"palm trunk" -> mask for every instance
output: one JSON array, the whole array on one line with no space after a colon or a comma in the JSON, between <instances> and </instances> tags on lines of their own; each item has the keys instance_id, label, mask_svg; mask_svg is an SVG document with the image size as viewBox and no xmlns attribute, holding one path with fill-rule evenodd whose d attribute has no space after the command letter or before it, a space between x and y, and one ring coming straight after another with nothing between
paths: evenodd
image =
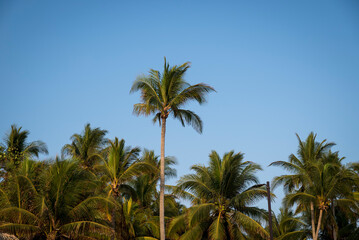
<instances>
[{"instance_id":1,"label":"palm trunk","mask_svg":"<svg viewBox=\"0 0 359 240\"><path fill-rule=\"evenodd\" d=\"M334 199L332 199L332 207L333 221L334 219L333 224L333 240L337 240L336 224L335 213L335 206Z\"/></svg>"},{"instance_id":2,"label":"palm trunk","mask_svg":"<svg viewBox=\"0 0 359 240\"><path fill-rule=\"evenodd\" d=\"M116 210L114 209L116 208L112 209L111 218L111 222L113 230L113 234L111 236L111 240L115 240L116 230L115 214Z\"/></svg>"},{"instance_id":3,"label":"palm trunk","mask_svg":"<svg viewBox=\"0 0 359 240\"><path fill-rule=\"evenodd\" d=\"M119 229L116 229L116 206L114 206L111 213L111 224L113 229L113 233L111 237L111 240L115 240L119 238L121 240L122 240L122 230L123 232L122 223L122 209L120 209L120 220L119 225L120 223ZM118 188L114 188L112 193L114 198L115 202L118 202L119 196L120 194L114 190ZM120 230L118 232L119 234L116 233L116 230ZM120 206L122 206L121 203Z\"/></svg>"},{"instance_id":4,"label":"palm trunk","mask_svg":"<svg viewBox=\"0 0 359 240\"><path fill-rule=\"evenodd\" d=\"M317 240L316 235L315 228L315 224L314 207L313 202L310 203L311 214L312 230L312 234L313 240Z\"/></svg>"},{"instance_id":5,"label":"palm trunk","mask_svg":"<svg viewBox=\"0 0 359 240\"><path fill-rule=\"evenodd\" d=\"M165 240L165 228L164 209L164 198L165 178L165 142L166 122L166 118L162 118L161 138L161 150L160 169L160 206L159 210L160 218L160 240Z\"/></svg>"},{"instance_id":6,"label":"palm trunk","mask_svg":"<svg viewBox=\"0 0 359 240\"><path fill-rule=\"evenodd\" d=\"M319 232L322 218L323 211L321 208L320 210L318 222L316 234L316 239L318 239Z\"/></svg>"},{"instance_id":7,"label":"palm trunk","mask_svg":"<svg viewBox=\"0 0 359 240\"><path fill-rule=\"evenodd\" d=\"M111 236L111 240L115 240L116 238L116 218L115 220L116 214L116 207L114 206L111 212L111 223L113 230L113 234ZM117 201L117 196L115 195L118 195L114 192L114 188L112 191L112 194L115 201Z\"/></svg>"}]
</instances>

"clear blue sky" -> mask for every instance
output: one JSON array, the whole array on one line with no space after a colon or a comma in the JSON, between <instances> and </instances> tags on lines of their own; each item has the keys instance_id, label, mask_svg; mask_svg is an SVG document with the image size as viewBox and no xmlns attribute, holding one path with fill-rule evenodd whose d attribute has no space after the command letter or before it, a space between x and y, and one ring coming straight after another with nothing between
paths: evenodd
<instances>
[{"instance_id":1,"label":"clear blue sky","mask_svg":"<svg viewBox=\"0 0 359 240\"><path fill-rule=\"evenodd\" d=\"M206 106L188 105L203 118L204 132L200 135L190 128L184 128L174 120L168 121L167 155L176 156L179 163L177 167L179 176L188 173L192 163L207 164L209 151L215 150L222 154L233 149L245 153L245 159L261 164L264 170L258 175L263 183L284 172L280 169L266 166L273 161L286 160L289 154L297 151L296 132L304 139L312 130L318 134L318 140L328 139L337 143L335 148L350 161L359 161L359 2L354 0L332 1L143 1L14 1L1 0L0 5L0 62L1 100L0 135L4 135L13 123L31 131L30 140L41 140L47 143L51 157L55 156L74 133L80 133L86 123L109 130L108 138L124 138L127 144L160 151L160 128L152 124L151 119L132 115L133 104L139 102L139 94L130 95L129 90L136 77L152 68L162 70L164 55L172 65L191 60L192 66L186 77L190 83L204 82L213 86L218 92L210 95ZM278 188L275 209L280 206L282 191Z\"/></svg>"}]
</instances>

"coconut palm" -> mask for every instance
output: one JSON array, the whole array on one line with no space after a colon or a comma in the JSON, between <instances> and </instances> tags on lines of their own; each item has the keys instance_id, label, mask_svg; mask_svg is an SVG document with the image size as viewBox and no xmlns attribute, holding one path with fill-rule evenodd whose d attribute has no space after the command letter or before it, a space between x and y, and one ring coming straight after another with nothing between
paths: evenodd
<instances>
[{"instance_id":1,"label":"coconut palm","mask_svg":"<svg viewBox=\"0 0 359 240\"><path fill-rule=\"evenodd\" d=\"M107 139L104 138L107 132L106 130L101 130L100 128L96 128L92 129L89 123L85 125L84 130L82 134L73 134L71 138L72 142L71 144L66 144L62 149L63 155L69 155L73 158L79 160L82 167L87 168L91 170L96 162L100 159L99 155L101 150L102 150L107 142Z\"/></svg>"},{"instance_id":2,"label":"coconut palm","mask_svg":"<svg viewBox=\"0 0 359 240\"><path fill-rule=\"evenodd\" d=\"M37 239L80 239L88 237L92 237L103 238L107 235L112 233L112 230L105 221L99 206L112 203L106 199L99 196L91 196L97 186L93 180L93 175L86 171L78 167L78 163L71 161L61 161L57 159L46 171L42 172L41 182L38 186L30 179L31 174L27 175L21 173L24 169L11 176L9 184L0 194L0 230L28 239L34 238Z\"/></svg>"},{"instance_id":3,"label":"coconut palm","mask_svg":"<svg viewBox=\"0 0 359 240\"><path fill-rule=\"evenodd\" d=\"M335 218L338 228L338 235L337 239L354 240L355 240L359 239L359 230L358 215L357 213L350 216L349 216L345 213L339 210L336 210ZM325 240L329 240L334 239L330 234L330 232L328 231L321 235L321 239Z\"/></svg>"},{"instance_id":4,"label":"coconut palm","mask_svg":"<svg viewBox=\"0 0 359 240\"><path fill-rule=\"evenodd\" d=\"M331 206L334 209L333 203L344 205L354 201L345 198L350 191L353 185L352 174L346 169L341 167L341 159L333 157L333 153L330 152L330 148L335 144L324 141L320 142L316 142L316 134L310 133L305 142L302 141L297 134L299 144L298 157L291 153L288 162L282 161L275 162L270 165L280 166L292 172L292 174L279 176L274 178L274 186L283 183L287 194L283 202L289 205L297 204L297 212L309 213L311 219L312 233L312 237L314 240L318 239L319 234L322 224L323 215L326 215ZM331 224L334 224L332 220Z\"/></svg>"},{"instance_id":5,"label":"coconut palm","mask_svg":"<svg viewBox=\"0 0 359 240\"><path fill-rule=\"evenodd\" d=\"M133 197L135 204L132 205L136 207L136 212L140 213L141 219L141 228L137 228L136 233L140 236L150 236L159 238L159 228L158 224L159 208L159 193L157 190L156 186L160 178L160 158L154 154L154 151L144 150L142 155L139 161L146 163L152 166L153 171L147 172L135 178L130 184L133 189L135 194ZM182 205L177 202L177 197L166 193L165 198L165 217L168 219L174 216L178 216L183 207ZM166 178L176 176L176 170L172 167L176 162L173 157L166 157L165 162L166 166L165 173Z\"/></svg>"},{"instance_id":6,"label":"coconut palm","mask_svg":"<svg viewBox=\"0 0 359 240\"><path fill-rule=\"evenodd\" d=\"M154 151L150 151L145 149L139 161L151 165L154 171L148 172L147 173L137 177L131 182L131 186L135 191L135 195L134 197L141 208L147 208L149 207L153 209L158 209L158 207L152 205L158 200L158 195L157 191L156 186L160 178L160 171L159 173L160 165L159 156L155 155ZM172 166L176 164L175 158L171 157L165 157L165 177L176 177L176 170Z\"/></svg>"},{"instance_id":7,"label":"coconut palm","mask_svg":"<svg viewBox=\"0 0 359 240\"><path fill-rule=\"evenodd\" d=\"M141 174L142 167L146 165L136 161L140 151L137 147L133 148L125 146L125 140L116 138L114 141L108 140L109 147L105 150L106 154L105 158L102 158L102 163L96 166L97 170L102 173L102 180L107 183L109 188L107 192L115 198L121 197L121 193L128 193L128 190L132 188L128 185L129 181L133 179L134 176Z\"/></svg>"},{"instance_id":8,"label":"coconut palm","mask_svg":"<svg viewBox=\"0 0 359 240\"><path fill-rule=\"evenodd\" d=\"M272 214L272 228L274 240L306 240L307 236L311 236L311 232L308 228L309 225L307 225L302 217L297 215L290 209L285 206L279 209L279 213L275 214ZM269 238L264 237L257 233L248 235L248 239L266 240ZM266 225L266 230L269 231L269 224Z\"/></svg>"},{"instance_id":9,"label":"coconut palm","mask_svg":"<svg viewBox=\"0 0 359 240\"><path fill-rule=\"evenodd\" d=\"M28 137L30 132L26 130L22 130L22 127L17 127L16 125L12 125L11 128L10 133L5 136L3 144L0 144L0 168L5 169L8 164L18 166L25 158L38 157L40 153L48 154L47 147L44 142L40 141L27 142Z\"/></svg>"},{"instance_id":10,"label":"coconut palm","mask_svg":"<svg viewBox=\"0 0 359 240\"><path fill-rule=\"evenodd\" d=\"M225 153L222 159L215 151L211 152L209 166L194 165L191 169L195 171L195 174L189 174L182 177L179 181L177 187L179 191L189 191L199 204L189 208L187 213L174 219L170 224L169 233L173 239L177 239L181 233L180 239L209 239L213 240L238 239L246 239L247 233L259 233L263 236L268 236L267 231L263 228L259 222L265 214L265 211L251 205L258 200L266 197L266 191L262 186L258 186L258 179L254 174L261 169L259 165L247 161L243 161L243 154L231 152Z\"/></svg>"},{"instance_id":11,"label":"coconut palm","mask_svg":"<svg viewBox=\"0 0 359 240\"><path fill-rule=\"evenodd\" d=\"M129 239L134 236L132 230L126 222L129 217L125 217L129 215L124 209L124 207L129 206L125 204L130 204L131 208L135 206L129 199L132 197L137 197L136 193L131 184L134 180L135 177L138 177L142 174L146 173L157 172L157 169L147 162L138 160L140 149L136 147L137 148L125 147L125 140L120 140L116 137L114 141L109 141L109 146L105 151L106 156L102 160L102 164L95 167L100 173L103 182L105 183L108 198L112 198L117 203L116 207L108 210L111 211L111 220L115 235L113 238L125 239Z\"/></svg>"},{"instance_id":12,"label":"coconut palm","mask_svg":"<svg viewBox=\"0 0 359 240\"><path fill-rule=\"evenodd\" d=\"M124 228L126 232L126 237L123 239L130 240L135 240L133 239L140 240L142 239L147 240L155 240L159 239L151 236L158 236L159 233L158 228L152 219L150 214L139 207L139 205L130 198L128 199L123 199L122 203L121 212L123 218L123 222Z\"/></svg>"},{"instance_id":13,"label":"coconut palm","mask_svg":"<svg viewBox=\"0 0 359 240\"><path fill-rule=\"evenodd\" d=\"M312 181L304 192L296 192L288 194L284 199L285 202L290 205L297 204L297 212L306 211L306 206L310 205L311 209L312 228L317 225L315 233L313 239L319 239L319 231L321 230L321 226L331 227L334 235L334 239L337 239L337 225L335 221L335 215L333 215L335 209L334 207L351 212L355 204L355 203L351 196L351 191L348 191L348 187L352 187L351 175L344 169L339 170L334 169L340 167L331 163L319 162L313 165L310 169L312 173ZM318 218L317 224L313 222Z\"/></svg>"},{"instance_id":14,"label":"coconut palm","mask_svg":"<svg viewBox=\"0 0 359 240\"><path fill-rule=\"evenodd\" d=\"M320 143L316 141L316 135L312 131L307 138L305 142L301 140L298 134L296 134L298 141L299 145L297 153L298 156L291 154L288 161L277 161L270 164L270 166L278 166L283 168L293 173L288 175L283 175L275 177L273 181L273 187L277 187L278 185L283 184L284 185L284 189L287 193L300 189L304 192L307 182L311 182L310 175L310 171L307 169L312 166L311 163L318 162L331 147L335 145L335 143L327 143L325 139Z\"/></svg>"},{"instance_id":15,"label":"coconut palm","mask_svg":"<svg viewBox=\"0 0 359 240\"><path fill-rule=\"evenodd\" d=\"M200 105L206 101L205 95L210 92L215 90L211 87L203 83L191 85L184 80L184 76L190 65L189 61L177 67L177 65L170 67L165 58L164 69L161 75L159 71L151 69L148 76L141 76L136 79L131 88L131 92L140 91L141 93L141 103L135 104L134 107L134 113L138 115L146 115L154 114L154 122L158 121L161 126L161 157L160 180L160 232L161 240L165 240L164 200L165 176L165 144L166 122L169 115L171 115L175 118L179 119L183 126L187 123L193 127L197 132L202 132L202 122L199 116L190 110L183 109L185 104L192 100L197 101Z\"/></svg>"},{"instance_id":16,"label":"coconut palm","mask_svg":"<svg viewBox=\"0 0 359 240\"><path fill-rule=\"evenodd\" d=\"M321 161L323 165L323 171L324 173L321 180L325 185L319 189L327 196L329 202L327 211L324 211L323 216L323 223L322 221L323 228L321 232L320 239L340 239L339 233L345 224L338 222L345 216L347 220L357 219L359 215L358 203L355 199L355 190L358 186L356 179L358 175L349 167L343 164L344 157L340 158L339 156L339 152L332 152L330 151L324 155ZM337 217L338 213L341 217Z\"/></svg>"},{"instance_id":17,"label":"coconut palm","mask_svg":"<svg viewBox=\"0 0 359 240\"><path fill-rule=\"evenodd\" d=\"M307 230L307 224L299 217L295 215L291 209L285 208L280 208L280 211L278 215L274 215L273 218L273 230L274 236L276 240L301 240L306 239L306 235L308 235Z\"/></svg>"}]
</instances>

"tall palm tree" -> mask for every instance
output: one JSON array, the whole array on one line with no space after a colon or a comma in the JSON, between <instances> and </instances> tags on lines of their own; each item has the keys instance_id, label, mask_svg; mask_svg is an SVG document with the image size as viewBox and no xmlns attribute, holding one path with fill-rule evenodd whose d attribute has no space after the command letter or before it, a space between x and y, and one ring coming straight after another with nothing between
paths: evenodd
<instances>
[{"instance_id":1,"label":"tall palm tree","mask_svg":"<svg viewBox=\"0 0 359 240\"><path fill-rule=\"evenodd\" d=\"M104 138L107 132L106 130L102 130L99 128L91 128L89 123L85 125L84 130L82 134L73 134L71 138L72 142L71 144L66 144L62 149L63 156L67 154L76 159L80 161L81 166L85 168L92 169L94 165L100 158L99 156L100 152L104 147L108 140Z\"/></svg>"},{"instance_id":2,"label":"tall palm tree","mask_svg":"<svg viewBox=\"0 0 359 240\"><path fill-rule=\"evenodd\" d=\"M265 211L251 205L257 201L266 197L266 191L262 186L258 186L258 179L254 174L261 169L259 165L247 161L243 161L243 154L231 152L225 153L222 159L215 151L211 152L209 166L194 165L192 168L196 173L183 176L179 181L177 187L179 192L188 191L193 196L192 199L200 203L189 208L187 213L175 219L171 222L169 232L171 237L178 239L177 233L183 233L180 239L201 239L222 240L245 239L247 233L259 233L263 236L268 236L267 232L261 225L259 221L265 216Z\"/></svg>"},{"instance_id":3,"label":"tall palm tree","mask_svg":"<svg viewBox=\"0 0 359 240\"><path fill-rule=\"evenodd\" d=\"M190 63L187 62L177 67L177 65L170 67L165 58L164 69L162 75L159 71L151 69L148 76L139 76L133 84L130 92L141 91L141 103L135 104L134 107L134 113L138 115L146 115L154 114L154 122L158 121L162 128L161 131L161 157L160 180L160 236L161 240L165 240L164 200L165 176L165 144L166 122L167 119L170 114L175 118L179 119L184 127L186 123L193 126L196 131L202 132L202 122L199 116L193 112L182 108L187 103L192 100L196 100L200 105L206 101L205 97L208 92L215 91L212 87L203 83L191 85L184 80L184 76L186 72L190 67Z\"/></svg>"}]
</instances>

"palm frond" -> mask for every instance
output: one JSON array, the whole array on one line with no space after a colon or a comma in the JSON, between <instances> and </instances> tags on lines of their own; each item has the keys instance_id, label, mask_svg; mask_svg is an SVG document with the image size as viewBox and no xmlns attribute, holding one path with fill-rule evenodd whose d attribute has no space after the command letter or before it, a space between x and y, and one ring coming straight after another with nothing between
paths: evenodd
<instances>
[{"instance_id":1,"label":"palm frond","mask_svg":"<svg viewBox=\"0 0 359 240\"><path fill-rule=\"evenodd\" d=\"M223 223L222 221L222 217L220 213L212 223L209 228L209 235L211 240L223 240L227 239L226 234L225 228Z\"/></svg>"},{"instance_id":2,"label":"palm frond","mask_svg":"<svg viewBox=\"0 0 359 240\"><path fill-rule=\"evenodd\" d=\"M93 233L93 232L97 233L108 234L112 234L113 230L109 227L105 225L96 222L90 221L75 221L77 222L72 222L61 226L60 230L65 233L67 233L70 235L76 236L80 234Z\"/></svg>"},{"instance_id":3,"label":"palm frond","mask_svg":"<svg viewBox=\"0 0 359 240\"><path fill-rule=\"evenodd\" d=\"M172 107L173 113L174 118L175 118L179 119L183 127L185 124L186 123L194 128L197 132L202 133L203 125L202 121L198 115L191 111L190 110L178 109L174 107Z\"/></svg>"}]
</instances>

